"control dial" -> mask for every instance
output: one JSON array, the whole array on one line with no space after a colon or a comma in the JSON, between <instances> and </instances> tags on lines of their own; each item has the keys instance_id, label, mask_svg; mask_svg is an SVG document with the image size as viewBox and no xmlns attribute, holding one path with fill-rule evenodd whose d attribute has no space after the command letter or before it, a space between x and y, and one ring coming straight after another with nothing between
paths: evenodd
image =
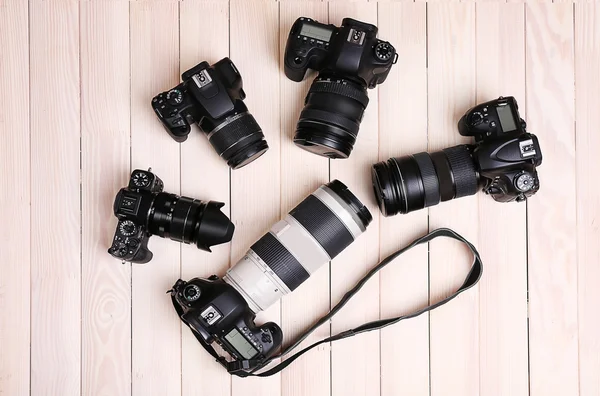
<instances>
[{"instance_id":1,"label":"control dial","mask_svg":"<svg viewBox=\"0 0 600 396\"><path fill-rule=\"evenodd\" d=\"M535 179L532 175L528 173L524 173L517 178L516 182L516 186L519 191L526 192L532 189L535 183Z\"/></svg>"},{"instance_id":2,"label":"control dial","mask_svg":"<svg viewBox=\"0 0 600 396\"><path fill-rule=\"evenodd\" d=\"M376 58L381 61L385 61L389 60L392 56L394 51L393 52L393 48L389 43L385 42L378 43L374 50Z\"/></svg>"},{"instance_id":3,"label":"control dial","mask_svg":"<svg viewBox=\"0 0 600 396\"><path fill-rule=\"evenodd\" d=\"M169 91L166 95L167 101L170 105L175 106L181 104L183 100L183 95L181 91L174 89Z\"/></svg>"},{"instance_id":4,"label":"control dial","mask_svg":"<svg viewBox=\"0 0 600 396\"><path fill-rule=\"evenodd\" d=\"M125 236L131 236L136 234L137 230L137 228L134 222L130 220L126 220L122 222L121 222L119 226L119 230L122 235Z\"/></svg>"},{"instance_id":5,"label":"control dial","mask_svg":"<svg viewBox=\"0 0 600 396\"><path fill-rule=\"evenodd\" d=\"M186 286L183 292L183 294L186 300L191 302L197 300L200 296L201 292L199 287L198 286L194 284L189 284L191 285ZM209 319L212 319L212 315L211 318Z\"/></svg>"},{"instance_id":6,"label":"control dial","mask_svg":"<svg viewBox=\"0 0 600 396\"><path fill-rule=\"evenodd\" d=\"M137 173L133 174L132 179L134 185L141 188L149 186L150 182L150 178L149 177L146 173L142 172L135 172Z\"/></svg>"}]
</instances>

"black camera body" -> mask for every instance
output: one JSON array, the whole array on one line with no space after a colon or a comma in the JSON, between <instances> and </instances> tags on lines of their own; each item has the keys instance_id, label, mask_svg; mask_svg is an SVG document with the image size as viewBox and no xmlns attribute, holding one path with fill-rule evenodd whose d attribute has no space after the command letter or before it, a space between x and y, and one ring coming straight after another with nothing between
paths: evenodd
<instances>
[{"instance_id":1,"label":"black camera body","mask_svg":"<svg viewBox=\"0 0 600 396\"><path fill-rule=\"evenodd\" d=\"M279 326L271 321L260 326L254 324L255 314L249 307L246 301L233 287L222 280L218 276L214 275L207 279L195 278L187 282L179 279L170 291L174 306L183 322L187 324L206 348L214 341L219 345L237 361L251 360L259 362L269 358L277 352L283 342L283 333Z\"/></svg>"},{"instance_id":2,"label":"black camera body","mask_svg":"<svg viewBox=\"0 0 600 396\"><path fill-rule=\"evenodd\" d=\"M147 246L150 236L155 235L186 243L195 243L199 249L210 251L211 246L231 241L234 230L234 226L227 217L219 210L224 204L220 202L210 201L203 201L163 192L164 185L161 179L149 170L147 171L137 169L133 171L127 187L120 189L115 198L113 209L118 222L112 244L108 251L113 257L134 263L148 263L154 256Z\"/></svg>"},{"instance_id":3,"label":"black camera body","mask_svg":"<svg viewBox=\"0 0 600 396\"><path fill-rule=\"evenodd\" d=\"M291 29L285 51L284 68L286 76L292 80L298 82L303 80L308 69L320 71L328 71L355 81L370 88L384 82L392 66L397 60L397 54L391 43L377 39L378 28L376 26L349 18L344 18L339 28L332 24L323 24L308 18L302 17L297 19Z\"/></svg>"},{"instance_id":4,"label":"black camera body","mask_svg":"<svg viewBox=\"0 0 600 396\"><path fill-rule=\"evenodd\" d=\"M292 27L287 41L284 58L284 70L287 77L294 81L301 82L309 68L319 71L309 90L294 134L294 143L303 149L319 155L334 159L348 157L353 149L364 113L369 101L367 90L385 81L393 64L397 61L397 54L391 43L377 39L378 30L376 26L345 17L341 27L319 23L309 18L298 18Z\"/></svg>"},{"instance_id":5,"label":"black camera body","mask_svg":"<svg viewBox=\"0 0 600 396\"><path fill-rule=\"evenodd\" d=\"M246 96L243 87L242 77L230 58L225 58L211 66L205 61L182 73L182 82L171 90L161 93L152 99L152 107L170 136L179 143L186 140L191 130L190 123L196 123L202 131L206 133L211 144L220 156L224 158L232 168L236 169L247 164L266 152L268 147L260 127L243 102Z\"/></svg>"},{"instance_id":6,"label":"black camera body","mask_svg":"<svg viewBox=\"0 0 600 396\"><path fill-rule=\"evenodd\" d=\"M499 97L501 98L480 104L470 109L460 120L458 124L459 133L464 136L471 136L475 138L477 144L470 146L474 162L478 165L477 169L484 193L491 195L498 202L522 201L536 193L540 186L536 169L542 162L542 152L537 138L534 134L527 133L525 121L519 116L518 105L514 97Z\"/></svg>"}]
</instances>

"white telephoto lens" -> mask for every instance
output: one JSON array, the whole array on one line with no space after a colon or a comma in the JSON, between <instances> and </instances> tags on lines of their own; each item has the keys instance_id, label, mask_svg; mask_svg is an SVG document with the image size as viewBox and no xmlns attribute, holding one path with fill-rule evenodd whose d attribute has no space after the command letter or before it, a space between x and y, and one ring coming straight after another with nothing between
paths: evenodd
<instances>
[{"instance_id":1,"label":"white telephoto lens","mask_svg":"<svg viewBox=\"0 0 600 396\"><path fill-rule=\"evenodd\" d=\"M370 212L349 190L343 183L335 180L320 187L306 198L251 247L243 258L227 272L223 279L241 294L255 313L264 310L285 295L294 290L324 264L334 258L364 232L372 219Z\"/></svg>"}]
</instances>

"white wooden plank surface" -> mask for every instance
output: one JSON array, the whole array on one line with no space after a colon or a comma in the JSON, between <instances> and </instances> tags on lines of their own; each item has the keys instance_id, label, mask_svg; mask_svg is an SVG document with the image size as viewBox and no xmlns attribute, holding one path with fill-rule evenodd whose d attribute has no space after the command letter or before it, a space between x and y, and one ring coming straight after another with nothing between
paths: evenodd
<instances>
[{"instance_id":1,"label":"white wooden plank surface","mask_svg":"<svg viewBox=\"0 0 600 396\"><path fill-rule=\"evenodd\" d=\"M530 385L530 395L537 396L552 394L569 395L578 395L578 356L576 223L577 211L575 169L574 96L573 37L573 4L526 4L527 117L532 133L539 132L544 157L540 179L540 194L528 202L529 321Z\"/></svg>"},{"instance_id":2,"label":"white wooden plank surface","mask_svg":"<svg viewBox=\"0 0 600 396\"><path fill-rule=\"evenodd\" d=\"M475 4L428 4L428 89L429 151L471 142L468 138L460 137L457 128L458 119L475 103L476 72ZM478 286L446 305L430 314L431 396L450 395L474 396L479 394L479 307ZM454 242L443 240L430 243L430 298L433 303L446 296L461 284L471 263L471 256L465 249ZM429 222L430 228L449 227L454 229L478 246L478 216L476 195L445 202L430 208Z\"/></svg>"},{"instance_id":3,"label":"white wooden plank surface","mask_svg":"<svg viewBox=\"0 0 600 396\"><path fill-rule=\"evenodd\" d=\"M79 3L67 0L55 3L32 1L29 14L30 36L30 85L32 92L30 103L31 119L31 350L31 394L80 395L81 381L81 278L80 139Z\"/></svg>"},{"instance_id":4,"label":"white wooden plank surface","mask_svg":"<svg viewBox=\"0 0 600 396\"><path fill-rule=\"evenodd\" d=\"M600 279L600 226L600 195L597 190L597 176L600 172L600 158L597 151L600 146L600 139L596 129L600 122L600 113L598 109L600 86L599 72L600 68L600 7L596 4L575 4L575 67L576 155L577 199L577 243L578 275L579 375L580 396L592 396L600 394L600 344L598 336L600 332L600 312L597 305L600 300L600 290L598 286Z\"/></svg>"},{"instance_id":5,"label":"white wooden plank surface","mask_svg":"<svg viewBox=\"0 0 600 396\"><path fill-rule=\"evenodd\" d=\"M29 53L28 4L24 2L2 1L0 5L0 25L2 29L0 36L0 47L5 55L0 59L0 93L11 92L11 100L7 101L0 115L0 218L4 219L4 224L0 230L0 395L17 395L26 394L30 388L30 281L31 255L29 247L30 237L30 182Z\"/></svg>"},{"instance_id":6,"label":"white wooden plank surface","mask_svg":"<svg viewBox=\"0 0 600 396\"><path fill-rule=\"evenodd\" d=\"M599 97L600 39L597 4L503 4L495 2L476 4L407 4L403 2L186 0L142 1L0 0L0 87L5 97L0 115L0 303L0 395L304 395L567 395L596 396L600 393L598 290L600 253L598 245L600 205L595 178L600 168L596 153ZM187 328L182 328L165 292L177 278L223 274L273 223L330 176L348 184L376 217L365 235L291 295L260 316L259 321L274 320L282 325L287 342L323 313L377 260L430 228L451 225L479 247L486 267L481 286L431 314L387 329L315 349L273 379L232 379L201 349ZM377 160L471 141L458 136L456 121L470 105L502 95L516 95L531 132L539 136L545 160L540 168L541 191L526 204L500 204L481 194L407 215L381 218L371 191L369 168ZM338 25L346 15L378 24L381 38L392 41L401 55L387 82L373 92L352 157L330 162L296 148L291 141L303 100L314 74L301 84L286 80L281 63L289 26L301 14ZM263 128L271 150L245 169L231 172L197 129L182 146L167 135L149 106L152 96L180 82L180 73L204 59L212 63L229 54L244 78L248 107ZM211 254L153 236L149 245L156 257L147 265L124 266L105 253L116 225L111 202L133 168L151 167L165 182L165 191L224 202L237 227L233 243L215 247ZM436 241L428 251L421 247L383 272L331 323L335 333L366 321L410 311L427 300L428 261L432 302L445 295L461 281L469 263L469 255L454 244ZM313 341L331 333L327 324L311 337Z\"/></svg>"},{"instance_id":7,"label":"white wooden plank surface","mask_svg":"<svg viewBox=\"0 0 600 396\"><path fill-rule=\"evenodd\" d=\"M373 215L373 220L364 233L331 262L331 301L334 306L347 290L351 287L372 267L378 262L379 252L379 219L377 206L372 192L370 167L378 158L378 88L368 91L370 101L364 115L355 146L349 158L341 160L331 160L331 179L339 179L366 205ZM355 395L378 395L380 391L380 369L379 332L369 332L356 337L332 343L332 394L348 396ZM378 278L374 276L358 295L345 306L331 321L332 334L335 334L364 323L379 318L379 285ZM344 17L356 18L369 23L377 24L377 3L352 2L329 3L329 21L339 26Z\"/></svg>"},{"instance_id":8,"label":"white wooden plank surface","mask_svg":"<svg viewBox=\"0 0 600 396\"><path fill-rule=\"evenodd\" d=\"M187 1L179 3L180 11L180 74L204 60L212 64L229 55L229 5L227 1ZM222 211L230 216L229 200L230 192L230 183L229 168L212 147L205 135L193 126L189 137L181 146L181 191L183 195L204 200L212 200L225 203ZM182 326L182 395L230 395L231 376L205 352L187 326ZM231 244L224 244L213 247L211 253L199 250L195 245L182 245L182 279L187 280L196 277L205 277L211 274L223 275L229 266Z\"/></svg>"},{"instance_id":9,"label":"white wooden plank surface","mask_svg":"<svg viewBox=\"0 0 600 396\"><path fill-rule=\"evenodd\" d=\"M279 7L279 49L280 75L281 152L281 213L282 217L322 184L327 182L329 177L329 161L299 148L294 145L293 138L300 113L304 105L305 97L316 73L308 73L304 81L299 83L290 80L285 76L283 68L283 57L290 28L297 18L301 16L309 17L324 23L328 20L327 4L320 2L280 2ZM330 306L329 287L329 266L327 262L320 270L291 294L283 299L281 305L281 321L284 334L284 344L291 342L304 330L329 311ZM329 345L323 345L306 354L281 373L281 394L286 396L321 395L330 395L330 350ZM325 324L302 343L301 348L330 335L329 325Z\"/></svg>"},{"instance_id":10,"label":"white wooden plank surface","mask_svg":"<svg viewBox=\"0 0 600 396\"><path fill-rule=\"evenodd\" d=\"M245 167L231 172L231 199L232 219L236 226L236 234L232 242L232 264L236 263L246 252L248 248L270 228L280 217L281 212L280 195L280 118L279 31L279 11L277 2L261 2L231 1L230 6L230 54L244 79L244 89L247 95L245 102L261 127L270 148L264 155ZM232 395L237 396L248 395L265 396L281 394L281 374L266 379L256 378L242 379L232 378ZM277 302L258 317L260 322L273 321L280 324L280 302Z\"/></svg>"},{"instance_id":11,"label":"white wooden plank surface","mask_svg":"<svg viewBox=\"0 0 600 396\"><path fill-rule=\"evenodd\" d=\"M154 113L150 104L153 96L176 85L179 81L178 2L130 2L131 87L131 137L132 169L150 167L163 180L165 192L180 193L180 146L167 134ZM180 276L180 244L155 236L150 239L148 247L154 254L152 261L145 265L133 265L132 273L132 393L150 395L181 394L181 326L166 292Z\"/></svg>"},{"instance_id":12,"label":"white wooden plank surface","mask_svg":"<svg viewBox=\"0 0 600 396\"><path fill-rule=\"evenodd\" d=\"M392 43L398 52L399 59L386 80L379 88L379 160L386 161L390 158L427 151L427 58L426 3L379 3L378 8L379 37ZM387 396L397 395L400 388L407 394L418 396L429 396L429 315L424 315L381 330L381 394ZM380 312L382 319L412 312L428 303L428 251L425 245L411 251L382 270L380 277ZM380 215L380 259L384 258L421 235L426 234L428 229L428 209L387 218ZM377 209L373 214L380 214Z\"/></svg>"},{"instance_id":13,"label":"white wooden plank surface","mask_svg":"<svg viewBox=\"0 0 600 396\"><path fill-rule=\"evenodd\" d=\"M479 193L479 239L478 248L484 258L485 276L481 279L479 312L480 320L480 393L487 395L528 395L527 314L527 248L526 203L501 204L496 202L489 196ZM503 5L494 3L476 5L477 89L477 103L495 99L499 96L514 96L520 105L520 115L527 120L525 109L525 53L524 4ZM534 196L531 201L539 200L540 196ZM532 125L534 134L538 130Z\"/></svg>"},{"instance_id":14,"label":"white wooden plank surface","mask_svg":"<svg viewBox=\"0 0 600 396\"><path fill-rule=\"evenodd\" d=\"M82 335L82 384L81 393L92 395L125 395L131 392L131 266L121 264L107 253L115 231L114 218L112 206L116 192L128 183L130 158L130 127L129 40L125 39L129 34L129 5L125 2L112 2L105 4L94 2L82 2L80 6L81 42L81 167L82 197L81 201L82 223L82 277L81 281L82 315L81 331Z\"/></svg>"}]
</instances>

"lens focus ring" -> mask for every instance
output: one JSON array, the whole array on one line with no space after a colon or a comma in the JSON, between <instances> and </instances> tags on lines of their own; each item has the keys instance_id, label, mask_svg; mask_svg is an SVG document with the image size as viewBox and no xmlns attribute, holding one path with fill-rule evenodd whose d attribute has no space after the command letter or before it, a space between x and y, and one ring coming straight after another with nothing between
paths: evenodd
<instances>
[{"instance_id":1,"label":"lens focus ring","mask_svg":"<svg viewBox=\"0 0 600 396\"><path fill-rule=\"evenodd\" d=\"M477 173L474 162L466 145L460 145L441 150L445 153L453 173L455 188L455 194L454 198L458 198L476 194L478 186L478 180Z\"/></svg>"},{"instance_id":2,"label":"lens focus ring","mask_svg":"<svg viewBox=\"0 0 600 396\"><path fill-rule=\"evenodd\" d=\"M333 82L321 80L315 80L309 89L309 93L329 93L341 95L355 100L361 103L363 107L367 107L369 100L368 96L364 89L360 89L350 84L337 82Z\"/></svg>"},{"instance_id":3,"label":"lens focus ring","mask_svg":"<svg viewBox=\"0 0 600 396\"><path fill-rule=\"evenodd\" d=\"M430 156L425 152L414 154L413 157L419 168L424 189L424 201L425 207L428 207L436 205L440 202L440 187L437 174Z\"/></svg>"}]
</instances>

